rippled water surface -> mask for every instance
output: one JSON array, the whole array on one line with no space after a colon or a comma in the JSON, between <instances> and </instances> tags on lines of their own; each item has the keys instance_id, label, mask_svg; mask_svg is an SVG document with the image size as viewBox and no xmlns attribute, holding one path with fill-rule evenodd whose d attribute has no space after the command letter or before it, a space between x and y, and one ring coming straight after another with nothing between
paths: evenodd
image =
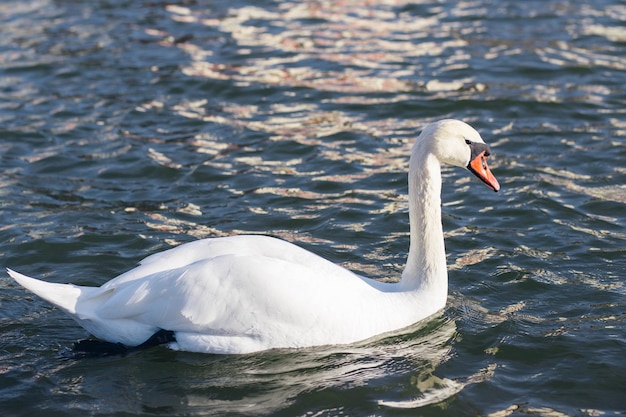
<instances>
[{"instance_id":1,"label":"rippled water surface","mask_svg":"<svg viewBox=\"0 0 626 417\"><path fill-rule=\"evenodd\" d=\"M448 116L470 122L492 146L491 166L503 187L496 195L460 169L444 168L443 212L450 280L449 304L441 314L402 332L354 345L238 356L199 355L159 348L118 357L75 359L68 354L73 342L88 335L59 311L21 289L8 278L0 279L0 408L5 416L165 415L396 416L593 416L626 414L626 288L626 4L617 0L591 2L537 1L421 1L145 2L99 1L34 1L0 2L0 205L0 251L3 265L54 282L99 285L130 268L148 254L199 238L246 233L265 233L287 239L358 272L379 279L398 279L408 250L406 179L410 146L425 124Z\"/></svg>"}]
</instances>

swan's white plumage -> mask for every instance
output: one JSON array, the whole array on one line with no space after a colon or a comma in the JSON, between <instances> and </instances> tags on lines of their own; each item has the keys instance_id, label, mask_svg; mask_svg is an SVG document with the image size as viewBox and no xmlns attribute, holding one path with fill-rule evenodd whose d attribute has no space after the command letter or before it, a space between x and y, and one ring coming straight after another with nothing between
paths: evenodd
<instances>
[{"instance_id":1,"label":"swan's white plumage","mask_svg":"<svg viewBox=\"0 0 626 417\"><path fill-rule=\"evenodd\" d=\"M483 142L477 132L462 121L448 120L427 127L414 146L411 158L409 194L410 202L411 244L408 261L400 284L382 283L359 276L293 244L266 236L248 235L199 240L147 257L134 269L96 288L43 282L9 270L9 274L21 285L65 311L89 332L102 339L131 346L139 345L160 329L173 331L176 339L169 347L180 350L219 353L244 353L273 348L292 348L328 344L350 343L407 326L431 315L444 307L447 291L447 278L440 209L440 161L467 167L470 153L465 140Z\"/></svg>"}]
</instances>

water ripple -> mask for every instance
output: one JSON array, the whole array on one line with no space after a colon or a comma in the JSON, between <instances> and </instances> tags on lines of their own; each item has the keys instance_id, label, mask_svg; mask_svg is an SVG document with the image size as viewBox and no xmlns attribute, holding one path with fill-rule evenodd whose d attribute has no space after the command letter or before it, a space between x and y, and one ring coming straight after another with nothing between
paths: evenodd
<instances>
[{"instance_id":1,"label":"water ripple","mask_svg":"<svg viewBox=\"0 0 626 417\"><path fill-rule=\"evenodd\" d=\"M87 415L109 414L226 415L414 415L418 407L424 415L597 415L623 412L624 303L626 170L620 165L626 155L624 32L626 6L611 0L585 4L533 0L524 2L349 1L168 3L122 2L70 3L35 0L0 6L0 122L2 129L0 187L0 236L5 263L52 281L96 285L127 269L149 253L197 238L245 233L263 233L283 237L368 276L393 282L402 270L408 246L406 175L411 144L423 125L444 117L462 118L476 126L495 151L490 166L503 185L501 193L489 193L460 170L444 168L443 218L450 274L450 298L444 315L401 334L349 347L221 358L160 350L91 362L62 360L64 349L86 334L58 312L2 280L0 404L14 414Z\"/></svg>"}]
</instances>

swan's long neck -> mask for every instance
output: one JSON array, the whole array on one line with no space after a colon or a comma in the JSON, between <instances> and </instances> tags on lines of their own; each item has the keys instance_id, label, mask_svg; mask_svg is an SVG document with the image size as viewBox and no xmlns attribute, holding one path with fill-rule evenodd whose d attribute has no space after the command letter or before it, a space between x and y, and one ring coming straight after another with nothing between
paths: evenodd
<instances>
[{"instance_id":1,"label":"swan's long neck","mask_svg":"<svg viewBox=\"0 0 626 417\"><path fill-rule=\"evenodd\" d=\"M408 259L402 275L401 284L404 290L427 294L431 297L446 299L448 284L444 240L441 219L441 165L438 160L430 151L428 142L418 141L414 146L411 156L409 170L409 193L410 243Z\"/></svg>"}]
</instances>

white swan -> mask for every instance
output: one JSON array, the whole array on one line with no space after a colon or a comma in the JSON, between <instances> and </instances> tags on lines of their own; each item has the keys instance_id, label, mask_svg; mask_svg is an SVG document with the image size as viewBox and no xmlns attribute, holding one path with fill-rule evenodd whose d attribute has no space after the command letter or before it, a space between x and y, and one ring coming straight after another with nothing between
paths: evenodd
<instances>
[{"instance_id":1,"label":"white swan","mask_svg":"<svg viewBox=\"0 0 626 417\"><path fill-rule=\"evenodd\" d=\"M467 168L496 192L501 188L485 163L490 151L477 131L459 120L442 120L426 127L412 147L409 171L410 248L406 265L399 283L383 283L360 276L290 243L266 236L247 235L199 240L147 257L137 267L97 288L45 282L8 270L9 275L24 287L61 309L97 338L127 346L140 345L160 330L165 330L173 337L167 340L169 348L188 351L218 353L246 353L275 348L295 348L319 345L352 343L386 332L406 327L435 313L445 306L448 284L441 216L441 162Z\"/></svg>"}]
</instances>

